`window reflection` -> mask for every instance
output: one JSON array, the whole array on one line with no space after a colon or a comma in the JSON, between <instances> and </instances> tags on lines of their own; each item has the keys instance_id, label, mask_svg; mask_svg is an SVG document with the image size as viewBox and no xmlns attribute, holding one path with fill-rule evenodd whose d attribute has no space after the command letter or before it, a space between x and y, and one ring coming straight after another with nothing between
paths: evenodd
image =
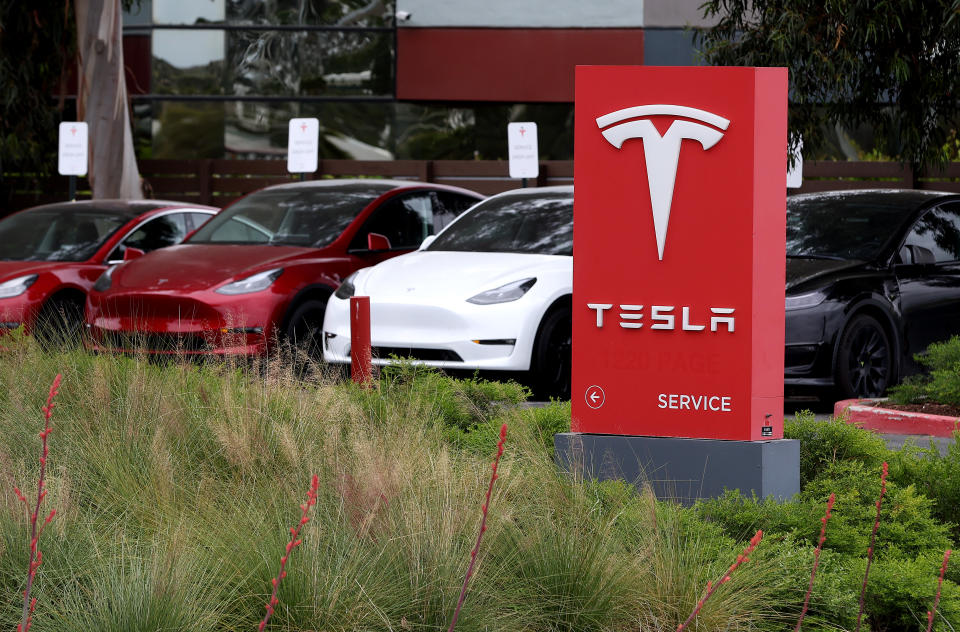
<instances>
[{"instance_id":1,"label":"window reflection","mask_svg":"<svg viewBox=\"0 0 960 632\"><path fill-rule=\"evenodd\" d=\"M151 67L153 92L161 94L199 94L218 95L224 93L225 32L215 30L175 30L154 30L152 37L152 60Z\"/></svg>"},{"instance_id":2,"label":"window reflection","mask_svg":"<svg viewBox=\"0 0 960 632\"><path fill-rule=\"evenodd\" d=\"M506 196L481 202L449 229L441 234L427 249L431 251L453 251L502 252L528 254L572 255L573 237L573 204L572 193L539 193L526 195Z\"/></svg>"},{"instance_id":3,"label":"window reflection","mask_svg":"<svg viewBox=\"0 0 960 632\"><path fill-rule=\"evenodd\" d=\"M227 32L228 84L232 93L239 96L384 95L391 95L393 91L392 34L362 31L270 31L243 30Z\"/></svg>"},{"instance_id":4,"label":"window reflection","mask_svg":"<svg viewBox=\"0 0 960 632\"><path fill-rule=\"evenodd\" d=\"M153 23L158 24L193 24L205 22L223 22L225 15L225 0L194 0L190 2L183 2L183 0L153 0L152 4L153 14Z\"/></svg>"},{"instance_id":5,"label":"window reflection","mask_svg":"<svg viewBox=\"0 0 960 632\"><path fill-rule=\"evenodd\" d=\"M954 208L939 208L931 210L920 219L905 241L905 245L919 246L927 249L932 252L936 262L960 261L960 209Z\"/></svg>"},{"instance_id":6,"label":"window reflection","mask_svg":"<svg viewBox=\"0 0 960 632\"><path fill-rule=\"evenodd\" d=\"M394 10L394 1L377 2L366 0L227 0L227 19L232 23L325 25L348 24L354 26L390 26Z\"/></svg>"},{"instance_id":7,"label":"window reflection","mask_svg":"<svg viewBox=\"0 0 960 632\"><path fill-rule=\"evenodd\" d=\"M224 154L225 105L221 103L158 102L153 109L153 120L152 157L174 159L222 158Z\"/></svg>"}]
</instances>

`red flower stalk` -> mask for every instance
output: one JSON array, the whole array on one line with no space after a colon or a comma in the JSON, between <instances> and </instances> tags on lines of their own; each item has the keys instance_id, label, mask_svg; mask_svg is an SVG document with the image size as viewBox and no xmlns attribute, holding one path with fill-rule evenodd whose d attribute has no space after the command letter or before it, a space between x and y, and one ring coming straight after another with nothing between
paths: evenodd
<instances>
[{"instance_id":1,"label":"red flower stalk","mask_svg":"<svg viewBox=\"0 0 960 632\"><path fill-rule=\"evenodd\" d=\"M931 632L935 616L940 599L943 580L947 567L949 558L951 554L951 549L946 549L940 571L937 588L932 610L927 612L928 623L927 632Z\"/></svg>"},{"instance_id":2,"label":"red flower stalk","mask_svg":"<svg viewBox=\"0 0 960 632\"><path fill-rule=\"evenodd\" d=\"M48 453L48 438L52 430L50 422L55 405L54 400L58 392L62 377L61 374L57 374L49 390L46 404L42 409L44 416L44 430L39 434L41 441L40 471L39 473L37 499L32 512L26 497L16 486L13 490L18 498L26 507L31 524L30 547L28 563L28 571L23 603L21 623L17 624L17 632L29 632L37 599L31 599L31 593L37 570L42 562L42 553L38 546L39 538L45 528L52 520L55 515L56 511L52 510L43 522L38 525L38 520L41 504L47 493L45 486L45 476Z\"/></svg>"},{"instance_id":3,"label":"red flower stalk","mask_svg":"<svg viewBox=\"0 0 960 632\"><path fill-rule=\"evenodd\" d=\"M317 501L317 492L319 483L318 476L314 474L311 480L311 486L307 493L307 501L300 505L301 517L298 523L289 529L291 537L285 548L284 554L280 559L280 567L277 575L272 580L273 590L266 604L266 613L258 628L258 632L263 632L279 601L277 596L280 583L287 575L285 568L292 550L301 544L300 531L309 521L308 511Z\"/></svg>"},{"instance_id":4,"label":"red flower stalk","mask_svg":"<svg viewBox=\"0 0 960 632\"><path fill-rule=\"evenodd\" d=\"M685 621L677 626L677 632L680 632L688 626L698 614L702 608L718 587L730 581L732 573L743 563L749 561L749 556L755 549L762 539L763 535L762 530L758 530L742 553L737 557L735 562L730 566L720 581L715 584L708 580L706 591L704 595L698 602L695 608Z\"/></svg>"},{"instance_id":5,"label":"red flower stalk","mask_svg":"<svg viewBox=\"0 0 960 632\"><path fill-rule=\"evenodd\" d=\"M856 632L859 632L862 615L864 608L865 595L870 567L871 567L875 544L876 535L879 526L882 501L886 490L886 480L888 473L888 466L887 462L883 462L882 466L881 483L881 489L879 497L875 504L876 508L876 516L872 531L870 545L868 548L868 554L866 568L859 601L859 608L856 628Z\"/></svg>"},{"instance_id":6,"label":"red flower stalk","mask_svg":"<svg viewBox=\"0 0 960 632\"><path fill-rule=\"evenodd\" d=\"M826 538L825 537L826 528L835 500L835 496L832 492L827 502L827 508L824 516L821 520L821 530L817 545L814 554L814 562L809 583L801 613L795 628L795 632L800 632L802 621L808 609L816 572L818 568L821 551Z\"/></svg>"},{"instance_id":7,"label":"red flower stalk","mask_svg":"<svg viewBox=\"0 0 960 632\"><path fill-rule=\"evenodd\" d=\"M471 559L463 583L454 614L447 632L452 632L457 621L461 608L466 596L468 584L472 574L483 535L486 530L486 524L493 486L495 481L498 477L497 471L499 461L503 453L507 430L507 425L505 422L501 427L496 457L492 465L492 471L484 503L481 508L482 514L480 530L474 547L471 552Z\"/></svg>"}]
</instances>

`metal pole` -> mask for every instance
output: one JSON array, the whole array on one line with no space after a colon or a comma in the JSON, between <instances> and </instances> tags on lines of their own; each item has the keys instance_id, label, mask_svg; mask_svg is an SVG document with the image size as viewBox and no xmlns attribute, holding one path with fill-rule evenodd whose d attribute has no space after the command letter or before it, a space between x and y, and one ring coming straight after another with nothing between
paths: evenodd
<instances>
[{"instance_id":1,"label":"metal pole","mask_svg":"<svg viewBox=\"0 0 960 632\"><path fill-rule=\"evenodd\" d=\"M76 175L69 175L69 201L75 201L76 197L76 191L77 187L76 182Z\"/></svg>"},{"instance_id":2,"label":"metal pole","mask_svg":"<svg viewBox=\"0 0 960 632\"><path fill-rule=\"evenodd\" d=\"M370 314L370 300L368 296L356 296L350 298L351 348L351 378L353 382L360 384L372 384L372 360Z\"/></svg>"},{"instance_id":3,"label":"metal pole","mask_svg":"<svg viewBox=\"0 0 960 632\"><path fill-rule=\"evenodd\" d=\"M522 178L522 188L526 188L527 186L527 178Z\"/></svg>"}]
</instances>

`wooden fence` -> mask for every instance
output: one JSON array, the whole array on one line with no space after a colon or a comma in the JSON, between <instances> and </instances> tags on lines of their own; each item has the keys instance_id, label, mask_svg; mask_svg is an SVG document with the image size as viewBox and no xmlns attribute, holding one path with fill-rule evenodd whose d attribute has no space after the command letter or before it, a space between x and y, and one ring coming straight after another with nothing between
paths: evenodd
<instances>
[{"instance_id":1,"label":"wooden fence","mask_svg":"<svg viewBox=\"0 0 960 632\"><path fill-rule=\"evenodd\" d=\"M245 194L268 185L298 180L286 171L286 160L204 160L141 160L139 166L150 197L223 206ZM306 178L365 176L417 180L461 186L486 195L520 187L521 181L509 178L507 161L410 160L386 161L320 160L318 171ZM807 192L863 188L914 188L960 192L960 163L952 163L945 171L925 174L915 180L909 168L896 163L822 161L805 163L803 187L789 192ZM8 208L0 208L0 215L29 206L68 199L68 178L60 176L41 178L6 175L4 185L14 184L14 192ZM529 187L573 183L573 161L541 161L539 178L528 182ZM79 198L89 198L89 184L82 177L78 183Z\"/></svg>"}]
</instances>

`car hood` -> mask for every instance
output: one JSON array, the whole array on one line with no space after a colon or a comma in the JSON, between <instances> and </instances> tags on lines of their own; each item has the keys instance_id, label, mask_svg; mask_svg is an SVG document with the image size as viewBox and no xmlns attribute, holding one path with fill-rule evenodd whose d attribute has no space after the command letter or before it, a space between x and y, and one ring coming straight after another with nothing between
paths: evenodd
<instances>
[{"instance_id":1,"label":"car hood","mask_svg":"<svg viewBox=\"0 0 960 632\"><path fill-rule=\"evenodd\" d=\"M76 265L76 262L68 262L56 261L52 262L44 261L0 261L0 282L30 274L37 274L71 265Z\"/></svg>"},{"instance_id":2,"label":"car hood","mask_svg":"<svg viewBox=\"0 0 960 632\"><path fill-rule=\"evenodd\" d=\"M572 257L559 255L541 255L504 253L419 251L388 260L361 272L355 285L357 295L368 295L380 301L464 300L479 293L515 281L558 271L569 274L572 283Z\"/></svg>"},{"instance_id":3,"label":"car hood","mask_svg":"<svg viewBox=\"0 0 960 632\"><path fill-rule=\"evenodd\" d=\"M234 280L262 270L281 266L285 262L317 252L310 248L278 246L219 245L213 246L184 244L156 250L139 258L122 264L113 275L113 289L132 290L194 291L211 288L224 282Z\"/></svg>"},{"instance_id":4,"label":"car hood","mask_svg":"<svg viewBox=\"0 0 960 632\"><path fill-rule=\"evenodd\" d=\"M786 288L788 292L795 287L813 280L841 272L863 267L866 262L859 260L841 260L789 257L786 261Z\"/></svg>"}]
</instances>

